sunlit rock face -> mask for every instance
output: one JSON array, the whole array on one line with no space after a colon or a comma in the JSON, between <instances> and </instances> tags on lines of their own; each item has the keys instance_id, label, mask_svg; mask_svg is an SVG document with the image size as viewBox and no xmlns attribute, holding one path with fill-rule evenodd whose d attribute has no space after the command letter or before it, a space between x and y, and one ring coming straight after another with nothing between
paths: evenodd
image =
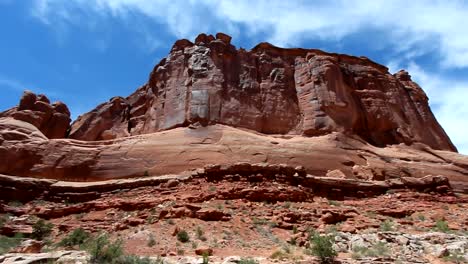
<instances>
[{"instance_id":1,"label":"sunlit rock face","mask_svg":"<svg viewBox=\"0 0 468 264\"><path fill-rule=\"evenodd\" d=\"M81 116L71 126L70 138L85 140L101 140L150 133L199 122L203 125L220 124L249 129L268 134L289 134L315 136L338 132L357 135L369 143L378 146L401 143L410 144L417 142L423 143L435 149L457 151L434 117L428 105L427 97L421 88L413 82L407 72L402 71L392 75L387 68L363 57L356 57L308 49L282 49L267 43L261 43L249 51L233 47L230 36L220 33L215 36L200 34L193 43L187 40L178 40L172 48L170 54L159 63L150 74L149 81L126 98L116 97Z\"/></svg>"},{"instance_id":2,"label":"sunlit rock face","mask_svg":"<svg viewBox=\"0 0 468 264\"><path fill-rule=\"evenodd\" d=\"M212 164L227 165L238 163L284 164L291 167L302 166L307 174L332 178L371 181L443 175L456 190L468 191L468 157L457 153L455 148L432 114L425 94L405 70L391 75L387 68L366 58L304 49L283 49L262 42L250 51L233 47L229 36L220 33L215 36L200 34L193 43L188 40L180 40L175 43L170 52L152 71L147 82L128 97L114 97L70 123L69 111L63 103L52 103L44 96L26 92L17 106L0 114L0 174L75 181L99 181L112 179L185 173Z\"/></svg>"}]
</instances>

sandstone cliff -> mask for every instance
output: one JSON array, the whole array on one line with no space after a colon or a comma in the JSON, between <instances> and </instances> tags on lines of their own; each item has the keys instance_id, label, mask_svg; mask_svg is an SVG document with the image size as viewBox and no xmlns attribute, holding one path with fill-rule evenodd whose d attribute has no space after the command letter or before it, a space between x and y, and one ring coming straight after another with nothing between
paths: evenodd
<instances>
[{"instance_id":1,"label":"sandstone cliff","mask_svg":"<svg viewBox=\"0 0 468 264\"><path fill-rule=\"evenodd\" d=\"M200 34L193 43L187 40L180 40L175 43L168 57L163 59L152 71L148 82L126 98L116 97L81 116L71 126L70 138L90 141L108 139L155 132L199 122L203 124L222 124L250 129L267 134L289 134L315 136L338 132L358 135L370 144L381 147L392 144L421 142L435 149L457 151L434 117L428 105L428 98L420 87L412 81L408 72L401 71L392 76L387 68L362 57L328 53L318 50L296 49L282 49L267 43L261 43L249 51L242 49L237 50L230 42L230 36L218 33L216 37Z\"/></svg>"}]
</instances>

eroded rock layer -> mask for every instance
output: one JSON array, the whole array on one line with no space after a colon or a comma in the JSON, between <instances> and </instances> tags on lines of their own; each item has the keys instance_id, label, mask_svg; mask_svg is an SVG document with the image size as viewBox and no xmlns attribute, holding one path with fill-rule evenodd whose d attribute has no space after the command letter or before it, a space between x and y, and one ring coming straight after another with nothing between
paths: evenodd
<instances>
[{"instance_id":1,"label":"eroded rock layer","mask_svg":"<svg viewBox=\"0 0 468 264\"><path fill-rule=\"evenodd\" d=\"M116 138L155 132L196 123L207 124L222 124L249 129L266 134L289 134L315 136L338 132L357 135L369 143L378 146L402 143L409 144L417 142L423 143L434 149L457 151L434 117L428 105L428 98L420 87L412 81L408 73L401 71L393 75L389 73L387 68L362 57L334 54L312 49L282 49L267 43L261 43L249 51L238 49L231 45L229 36L219 33L216 37L200 34L193 43L187 40L180 40L175 43L170 52L152 71L148 82L128 97L116 97L81 116L71 126L70 138L90 141Z\"/></svg>"},{"instance_id":2,"label":"eroded rock layer","mask_svg":"<svg viewBox=\"0 0 468 264\"><path fill-rule=\"evenodd\" d=\"M338 132L316 137L306 137L297 135L279 136L267 135L220 125L213 125L205 127L182 127L160 132L104 141L95 141L91 142L65 139L48 139L36 128L28 123L8 118L0 118L0 155L5 162L0 163L0 170L2 174L74 181L98 181L121 178L176 174L205 167L208 164L216 164L227 165L239 162L250 163L285 164L292 167L303 166L305 172L312 175L373 181L411 177L421 178L430 175L443 175L449 179L454 188L463 191L467 191L468 157L454 152L434 150L421 143L408 146L401 144L383 148L375 147L358 138L353 138Z\"/></svg>"}]
</instances>

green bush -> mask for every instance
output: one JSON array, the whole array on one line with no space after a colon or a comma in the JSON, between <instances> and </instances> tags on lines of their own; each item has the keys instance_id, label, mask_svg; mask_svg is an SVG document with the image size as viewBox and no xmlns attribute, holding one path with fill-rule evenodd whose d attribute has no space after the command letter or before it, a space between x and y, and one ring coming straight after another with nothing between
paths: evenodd
<instances>
[{"instance_id":1,"label":"green bush","mask_svg":"<svg viewBox=\"0 0 468 264\"><path fill-rule=\"evenodd\" d=\"M121 261L124 256L122 245L122 241L118 240L113 242L110 241L107 235L100 235L95 239L91 240L87 246L88 252L90 255L90 259L91 263L119 263L119 259Z\"/></svg>"},{"instance_id":2,"label":"green bush","mask_svg":"<svg viewBox=\"0 0 468 264\"><path fill-rule=\"evenodd\" d=\"M321 263L332 263L334 259L337 255L337 253L333 248L333 246L334 240L332 236L323 235L323 236L319 234L314 234L311 239L311 253L319 258Z\"/></svg>"},{"instance_id":3,"label":"green bush","mask_svg":"<svg viewBox=\"0 0 468 264\"><path fill-rule=\"evenodd\" d=\"M180 242L185 243L189 241L190 239L189 234L184 230L182 230L177 233L177 238Z\"/></svg>"},{"instance_id":4,"label":"green bush","mask_svg":"<svg viewBox=\"0 0 468 264\"><path fill-rule=\"evenodd\" d=\"M209 255L206 253L204 253L202 257L202 264L209 264Z\"/></svg>"},{"instance_id":5,"label":"green bush","mask_svg":"<svg viewBox=\"0 0 468 264\"><path fill-rule=\"evenodd\" d=\"M83 245L88 239L89 237L89 233L87 233L84 229L80 228L79 228L77 229L76 229L66 237L58 244L61 246L70 247Z\"/></svg>"},{"instance_id":6,"label":"green bush","mask_svg":"<svg viewBox=\"0 0 468 264\"><path fill-rule=\"evenodd\" d=\"M0 236L0 255L7 253L11 249L16 247L21 243L22 237L20 234L18 234L14 236L16 237L9 237L1 235Z\"/></svg>"},{"instance_id":7,"label":"green bush","mask_svg":"<svg viewBox=\"0 0 468 264\"><path fill-rule=\"evenodd\" d=\"M426 217L424 215L420 214L419 213L418 218L420 221L425 221Z\"/></svg>"},{"instance_id":8,"label":"green bush","mask_svg":"<svg viewBox=\"0 0 468 264\"><path fill-rule=\"evenodd\" d=\"M126 255L123 249L121 240L111 241L106 234L102 234L95 238L91 238L86 241L85 247L90 256L90 263L95 264L164 264L164 261L158 257L158 259L154 261L147 257L141 257L133 255Z\"/></svg>"},{"instance_id":9,"label":"green bush","mask_svg":"<svg viewBox=\"0 0 468 264\"><path fill-rule=\"evenodd\" d=\"M436 224L434 228L435 230L446 233L450 232L452 230L449 227L447 222L443 220L437 220Z\"/></svg>"},{"instance_id":10,"label":"green bush","mask_svg":"<svg viewBox=\"0 0 468 264\"><path fill-rule=\"evenodd\" d=\"M332 200L328 200L328 204L334 206L340 206L341 205L338 201Z\"/></svg>"},{"instance_id":11,"label":"green bush","mask_svg":"<svg viewBox=\"0 0 468 264\"><path fill-rule=\"evenodd\" d=\"M53 226L53 224L45 222L42 218L35 223L33 225L33 230L31 236L34 239L38 240L42 240L49 236L51 234Z\"/></svg>"}]
</instances>

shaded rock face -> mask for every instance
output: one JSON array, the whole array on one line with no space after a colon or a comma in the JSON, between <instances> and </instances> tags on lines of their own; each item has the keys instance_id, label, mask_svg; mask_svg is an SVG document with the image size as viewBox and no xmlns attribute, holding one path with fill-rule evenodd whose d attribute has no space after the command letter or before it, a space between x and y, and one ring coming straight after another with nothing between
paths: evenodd
<instances>
[{"instance_id":1,"label":"shaded rock face","mask_svg":"<svg viewBox=\"0 0 468 264\"><path fill-rule=\"evenodd\" d=\"M49 99L44 95L37 95L29 91L25 91L18 106L0 113L0 117L11 117L17 120L24 121L33 125L39 129L46 137L51 139L58 138L65 138L71 122L69 109L64 103L60 102L50 103Z\"/></svg>"},{"instance_id":2,"label":"shaded rock face","mask_svg":"<svg viewBox=\"0 0 468 264\"><path fill-rule=\"evenodd\" d=\"M175 43L168 57L163 59L152 71L148 82L126 98L116 97L81 116L72 124L70 138L84 140L98 140L150 133L199 122L203 124L222 124L250 129L267 134L290 134L314 136L338 132L357 135L373 145L381 147L390 144L422 142L435 149L456 151L455 147L435 119L428 105L428 98L420 87L412 81L407 72L401 71L392 76L386 67L375 63L366 58L327 53L319 50L293 49L282 49L267 43L261 43L249 51L237 49L230 43L231 37L220 33L215 36L200 34L193 43L187 40L180 40Z\"/></svg>"}]
</instances>

